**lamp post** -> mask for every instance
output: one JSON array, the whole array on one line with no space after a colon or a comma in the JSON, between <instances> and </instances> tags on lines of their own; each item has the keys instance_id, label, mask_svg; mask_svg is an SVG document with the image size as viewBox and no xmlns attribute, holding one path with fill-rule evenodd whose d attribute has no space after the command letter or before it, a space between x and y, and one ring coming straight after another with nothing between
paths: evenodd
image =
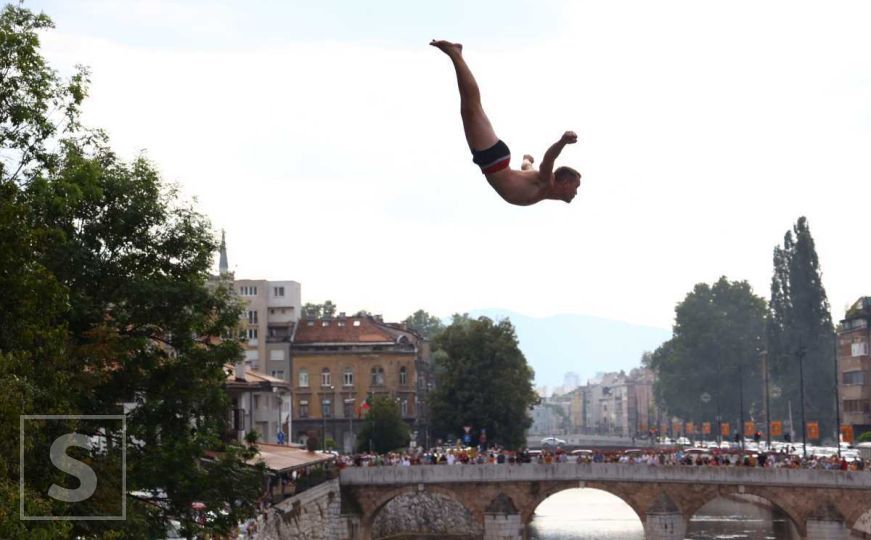
<instances>
[{"instance_id":1,"label":"lamp post","mask_svg":"<svg viewBox=\"0 0 871 540\"><path fill-rule=\"evenodd\" d=\"M329 392L330 400L322 399L322 408L323 432L322 449L325 453L326 449L326 429L327 407L332 407L332 393L334 389L334 386L330 385L325 387Z\"/></svg>"},{"instance_id":2,"label":"lamp post","mask_svg":"<svg viewBox=\"0 0 871 540\"><path fill-rule=\"evenodd\" d=\"M770 400L769 378L767 358L767 350L764 349L760 351L764 380L765 398L766 437L766 450L770 452L771 446L771 439Z\"/></svg>"},{"instance_id":3,"label":"lamp post","mask_svg":"<svg viewBox=\"0 0 871 540\"><path fill-rule=\"evenodd\" d=\"M807 428L805 416L804 382L803 377L803 358L806 353L805 347L801 344L795 353L798 358L799 363L800 385L801 412L802 430L803 458L807 459L806 440L806 428Z\"/></svg>"},{"instance_id":4,"label":"lamp post","mask_svg":"<svg viewBox=\"0 0 871 540\"><path fill-rule=\"evenodd\" d=\"M743 366L739 365L738 371L739 381L739 409L740 424L738 427L738 431L740 435L741 450L743 455L745 448L744 419L743 398Z\"/></svg>"},{"instance_id":5,"label":"lamp post","mask_svg":"<svg viewBox=\"0 0 871 540\"><path fill-rule=\"evenodd\" d=\"M700 395L700 399L703 404L707 405L711 400L711 395L707 392L705 392ZM707 415L707 411L703 414ZM704 434L703 432L703 436L704 438Z\"/></svg>"},{"instance_id":6,"label":"lamp post","mask_svg":"<svg viewBox=\"0 0 871 540\"><path fill-rule=\"evenodd\" d=\"M348 417L349 421L349 429L351 445L350 453L353 453L355 444L352 420L353 422L353 405L355 402L354 398L349 398L344 400L344 404L350 404Z\"/></svg>"},{"instance_id":7,"label":"lamp post","mask_svg":"<svg viewBox=\"0 0 871 540\"><path fill-rule=\"evenodd\" d=\"M833 362L834 366L834 383L835 405L836 420L835 433L835 441L836 441L838 457L841 458L841 446L840 435L841 431L840 420L840 398L839 394L838 367L838 337L837 330L836 328L833 335L834 341L834 358Z\"/></svg>"}]
</instances>

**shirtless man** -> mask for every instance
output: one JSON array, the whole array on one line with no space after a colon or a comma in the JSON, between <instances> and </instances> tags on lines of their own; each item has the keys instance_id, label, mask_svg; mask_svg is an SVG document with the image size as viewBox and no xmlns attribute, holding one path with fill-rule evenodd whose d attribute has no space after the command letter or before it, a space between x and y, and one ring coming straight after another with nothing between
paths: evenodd
<instances>
[{"instance_id":1,"label":"shirtless man","mask_svg":"<svg viewBox=\"0 0 871 540\"><path fill-rule=\"evenodd\" d=\"M461 114L466 138L473 155L473 162L480 166L488 182L504 200L512 204L524 206L531 205L546 199L562 200L568 203L576 196L581 177L580 173L569 167L560 167L554 170L554 162L566 144L577 143L577 135L571 131L565 132L560 139L547 150L541 162L539 170L534 169L532 155L524 155L521 171L509 167L510 151L506 144L497 137L489 120L482 107L479 88L473 75L462 56L462 45L441 40L433 40L430 44L448 55L455 67L461 101Z\"/></svg>"}]
</instances>

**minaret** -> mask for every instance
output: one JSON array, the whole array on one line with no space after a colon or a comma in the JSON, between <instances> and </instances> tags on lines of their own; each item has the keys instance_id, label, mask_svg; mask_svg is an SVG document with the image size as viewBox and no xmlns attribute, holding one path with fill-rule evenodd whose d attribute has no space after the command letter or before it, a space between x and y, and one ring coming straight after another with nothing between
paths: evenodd
<instances>
[{"instance_id":1,"label":"minaret","mask_svg":"<svg viewBox=\"0 0 871 540\"><path fill-rule=\"evenodd\" d=\"M226 246L225 237L225 232L222 228L222 237L220 246L219 265L219 274L223 276L228 273L228 263Z\"/></svg>"}]
</instances>

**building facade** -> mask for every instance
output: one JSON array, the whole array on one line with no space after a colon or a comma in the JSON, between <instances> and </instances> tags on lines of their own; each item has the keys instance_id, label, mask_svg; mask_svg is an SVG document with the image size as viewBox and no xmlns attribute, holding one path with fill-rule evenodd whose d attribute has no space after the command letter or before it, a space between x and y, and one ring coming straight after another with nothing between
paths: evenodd
<instances>
[{"instance_id":1,"label":"building facade","mask_svg":"<svg viewBox=\"0 0 871 540\"><path fill-rule=\"evenodd\" d=\"M244 359L247 366L256 371L284 380L289 380L291 371L291 353L290 346L301 311L301 285L294 281L276 281L241 279L233 279L234 290L244 304L242 319L240 323L240 334L243 338Z\"/></svg>"},{"instance_id":2,"label":"building facade","mask_svg":"<svg viewBox=\"0 0 871 540\"><path fill-rule=\"evenodd\" d=\"M347 317L341 312L337 317L328 319L303 319L298 322L292 344L293 355L291 381L293 396L293 410L294 440L303 440L310 431L315 433L324 441L331 438L339 449L352 451L362 422L363 404L369 396L387 396L396 400L403 418L411 427L419 444L427 444L428 433L425 403L427 393L432 387L432 375L429 345L419 335L396 324L385 324L378 316L364 315Z\"/></svg>"},{"instance_id":3,"label":"building facade","mask_svg":"<svg viewBox=\"0 0 871 540\"><path fill-rule=\"evenodd\" d=\"M290 394L290 385L284 380L253 371L242 363L224 366L227 377L225 385L231 404L229 424L232 431L231 436L242 442L248 432L255 431L258 435L258 441L270 443L279 443L279 436L286 442L288 432L293 428L289 425L291 401Z\"/></svg>"},{"instance_id":4,"label":"building facade","mask_svg":"<svg viewBox=\"0 0 871 540\"><path fill-rule=\"evenodd\" d=\"M850 308L838 326L837 364L839 381L838 390L841 409L841 424L852 426L855 437L871 430L871 351L869 351L871 338L871 297L861 297Z\"/></svg>"}]
</instances>

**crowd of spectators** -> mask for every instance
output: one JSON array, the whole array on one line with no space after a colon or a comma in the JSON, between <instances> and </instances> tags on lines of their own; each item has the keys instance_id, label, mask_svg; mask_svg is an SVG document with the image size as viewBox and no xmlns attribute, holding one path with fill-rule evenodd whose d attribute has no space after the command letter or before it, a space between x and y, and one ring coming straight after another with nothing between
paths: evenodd
<instances>
[{"instance_id":1,"label":"crowd of spectators","mask_svg":"<svg viewBox=\"0 0 871 540\"><path fill-rule=\"evenodd\" d=\"M435 448L430 450L421 449L383 454L360 454L338 456L337 463L338 467L363 466L390 466L482 464L502 464L515 465L527 463L616 463L652 466L745 467L821 469L829 470L862 471L866 468L862 458L849 459L835 455L810 455L806 457L796 452L794 447L783 446L780 450L768 452L763 451L745 452L738 449L731 450L686 448L658 448L626 450L576 450L571 452L560 448L555 449L510 451L496 447L487 449L460 447Z\"/></svg>"}]
</instances>

